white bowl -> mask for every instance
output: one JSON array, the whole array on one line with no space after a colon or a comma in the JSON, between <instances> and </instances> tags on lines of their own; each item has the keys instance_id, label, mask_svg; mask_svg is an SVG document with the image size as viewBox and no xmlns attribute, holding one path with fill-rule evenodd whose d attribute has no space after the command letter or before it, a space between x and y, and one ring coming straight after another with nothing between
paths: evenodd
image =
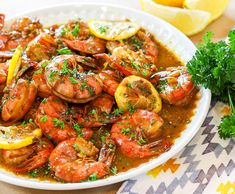
<instances>
[{"instance_id":1,"label":"white bowl","mask_svg":"<svg viewBox=\"0 0 235 194\"><path fill-rule=\"evenodd\" d=\"M55 6L31 11L23 14L23 15L32 16L40 19L41 22L45 25L49 25L57 23L64 23L70 19L78 18L82 18L86 20L93 19L107 19L112 20L129 19L138 23L144 28L151 32L162 44L166 46L180 58L182 62L187 63L195 53L196 49L193 43L182 33L174 27L161 19L140 11L124 7L104 4L62 4L64 5ZM17 176L12 173L8 172L3 169L0 169L0 180L12 184L36 189L59 190L68 190L90 188L116 183L141 174L165 162L176 154L192 139L199 129L207 114L209 108L211 97L210 91L203 88L201 88L199 93L200 97L195 110L195 114L185 130L184 130L179 138L177 138L173 147L168 152L164 153L158 157L135 168L108 178L91 182L75 183L52 183L48 181L43 181ZM8 20L5 24L8 25L20 15L17 15Z\"/></svg>"}]
</instances>

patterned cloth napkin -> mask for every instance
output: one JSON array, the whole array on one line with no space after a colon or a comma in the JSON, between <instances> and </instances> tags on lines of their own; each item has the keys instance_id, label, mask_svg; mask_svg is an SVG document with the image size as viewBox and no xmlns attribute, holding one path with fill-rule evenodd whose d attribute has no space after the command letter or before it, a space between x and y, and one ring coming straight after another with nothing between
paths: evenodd
<instances>
[{"instance_id":1,"label":"patterned cloth napkin","mask_svg":"<svg viewBox=\"0 0 235 194\"><path fill-rule=\"evenodd\" d=\"M153 169L145 174L131 179L123 183L117 194L137 194L141 193L152 194L202 194L200 193L207 194L235 194L235 151L234 147L235 143L234 139L223 140L219 138L218 131L218 126L221 118L226 107L221 103L217 103L213 102L210 108L209 113L202 126L195 137L192 140L180 153L163 164Z\"/></svg>"}]
</instances>

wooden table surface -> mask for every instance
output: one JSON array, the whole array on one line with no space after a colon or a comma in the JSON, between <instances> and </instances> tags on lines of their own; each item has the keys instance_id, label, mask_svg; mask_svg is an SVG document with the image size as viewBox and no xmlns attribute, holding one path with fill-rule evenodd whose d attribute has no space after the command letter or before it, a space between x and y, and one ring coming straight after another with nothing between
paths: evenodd
<instances>
[{"instance_id":1,"label":"wooden table surface","mask_svg":"<svg viewBox=\"0 0 235 194\"><path fill-rule=\"evenodd\" d=\"M82 190L70 191L52 191L40 190L24 188L12 185L6 183L0 182L0 194L49 194L47 193L54 194L58 194L56 193L65 194L80 194L84 193L95 194L99 194L103 193L108 194L115 194L121 185L121 183L119 183L108 186L98 188ZM202 37L207 31L211 31L215 34L214 38L216 39L220 39L225 38L231 28L235 27L235 0L230 0L230 3L223 16L222 16L218 19L212 23L202 32L198 34L191 37L189 38L195 43L200 42Z\"/></svg>"}]
</instances>

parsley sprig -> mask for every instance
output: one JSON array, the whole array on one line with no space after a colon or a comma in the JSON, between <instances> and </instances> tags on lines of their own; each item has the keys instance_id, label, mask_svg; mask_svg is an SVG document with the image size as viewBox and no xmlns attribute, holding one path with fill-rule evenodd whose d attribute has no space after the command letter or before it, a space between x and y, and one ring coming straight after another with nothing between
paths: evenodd
<instances>
[{"instance_id":1,"label":"parsley sprig","mask_svg":"<svg viewBox=\"0 0 235 194\"><path fill-rule=\"evenodd\" d=\"M224 139L228 138L235 137L235 110L234 106L235 98L235 30L230 30L228 37L228 41L222 40L218 42L212 42L211 38L213 34L209 31L203 38L204 43L199 45L198 49L195 55L191 61L187 65L189 72L192 76L192 81L197 85L201 85L205 87L210 89L214 97L224 102L228 103L231 109L231 114L222 118L219 128L219 133L220 137Z\"/></svg>"}]
</instances>

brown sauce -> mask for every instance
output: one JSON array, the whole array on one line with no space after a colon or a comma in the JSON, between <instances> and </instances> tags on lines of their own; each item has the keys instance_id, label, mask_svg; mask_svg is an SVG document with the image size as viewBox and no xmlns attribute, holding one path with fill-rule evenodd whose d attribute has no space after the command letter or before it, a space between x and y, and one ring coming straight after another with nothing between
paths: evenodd
<instances>
[{"instance_id":1,"label":"brown sauce","mask_svg":"<svg viewBox=\"0 0 235 194\"><path fill-rule=\"evenodd\" d=\"M191 118L194 114L194 110L196 107L198 98L196 94L198 90L195 90L192 95L191 97L191 101L188 105L181 107L183 106L175 106L164 103L162 109L159 113L159 115L163 118L164 122L162 129L162 133L159 139L164 139L169 138L173 140L174 140L179 137L180 137L181 133L184 129L186 129L188 123L190 122ZM164 70L168 67L177 66L183 65L181 61L171 52L165 47L159 43L156 44L158 44L159 54L159 65L158 67L160 71ZM152 158L137 159L129 158L122 155L118 149L117 151L116 158L114 163L117 167L119 172L123 172L138 166L148 161Z\"/></svg>"},{"instance_id":2,"label":"brown sauce","mask_svg":"<svg viewBox=\"0 0 235 194\"><path fill-rule=\"evenodd\" d=\"M182 131L186 128L192 117L194 113L194 110L196 106L198 98L195 94L198 92L195 90L191 97L191 101L188 105L184 106L175 106L164 103L162 109L159 114L164 120L164 124L162 128L162 132L159 139L165 139L169 138L174 141L176 138L180 137ZM159 43L157 43L159 51L159 55L158 60L159 61L158 70L161 71L168 67L177 66L183 65L181 61L171 52L165 47ZM114 162L114 166L116 166L119 172L123 172L140 165L150 160L152 158L139 159L135 159L129 158L121 154L119 148L116 151L116 156ZM40 168L39 167L37 174L35 175L31 173L21 173L17 175L26 176L32 178L36 178L42 180L49 180L55 183L57 180L51 171L48 172L48 164L47 164ZM4 164L3 160L1 156L1 151L0 154L0 163L1 167L11 172L11 166Z\"/></svg>"}]
</instances>

